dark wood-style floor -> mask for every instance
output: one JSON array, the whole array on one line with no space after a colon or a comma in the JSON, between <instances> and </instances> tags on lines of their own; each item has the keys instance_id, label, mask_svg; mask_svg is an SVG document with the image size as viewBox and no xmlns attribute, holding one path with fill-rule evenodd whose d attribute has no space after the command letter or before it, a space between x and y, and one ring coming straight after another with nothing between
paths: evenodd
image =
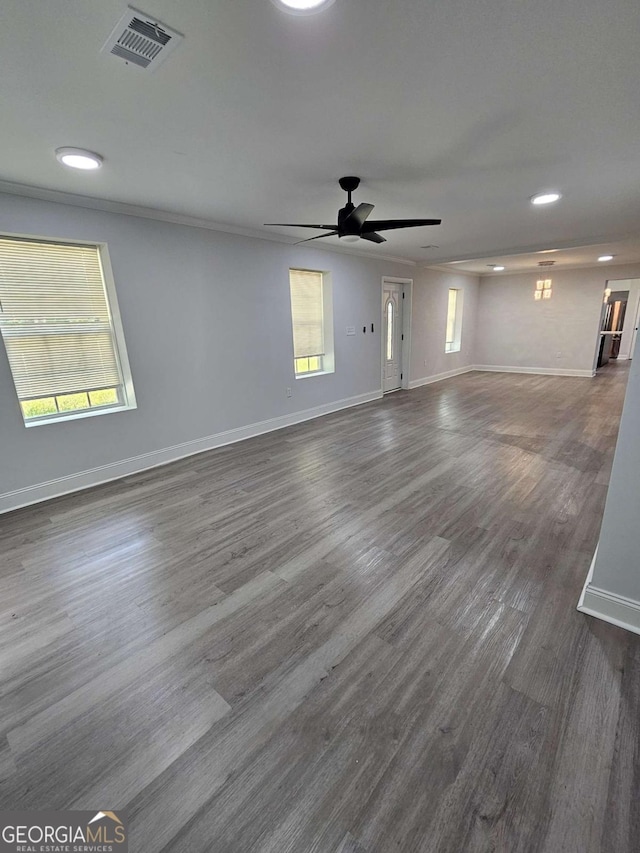
<instances>
[{"instance_id":1,"label":"dark wood-style floor","mask_svg":"<svg viewBox=\"0 0 640 853\"><path fill-rule=\"evenodd\" d=\"M575 612L597 540L626 378L624 365L612 365L592 380L474 373L264 436L0 518L1 572L0 805L4 807L129 809L132 852L183 851L209 853L459 853L463 851L625 853L640 850L640 638Z\"/></svg>"}]
</instances>

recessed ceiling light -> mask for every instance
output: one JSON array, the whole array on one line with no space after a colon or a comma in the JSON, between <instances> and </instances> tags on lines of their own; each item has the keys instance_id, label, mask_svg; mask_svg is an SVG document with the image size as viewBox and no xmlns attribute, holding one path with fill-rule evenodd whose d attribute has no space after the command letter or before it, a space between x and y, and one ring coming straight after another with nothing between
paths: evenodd
<instances>
[{"instance_id":1,"label":"recessed ceiling light","mask_svg":"<svg viewBox=\"0 0 640 853\"><path fill-rule=\"evenodd\" d=\"M78 148L70 147L63 147L56 150L56 157L59 162L69 167L84 170L94 170L99 169L102 165L103 159L100 155L93 152Z\"/></svg>"},{"instance_id":2,"label":"recessed ceiling light","mask_svg":"<svg viewBox=\"0 0 640 853\"><path fill-rule=\"evenodd\" d=\"M551 249L543 250L539 250L537 253L541 254L552 253L559 251L557 248L553 248Z\"/></svg>"},{"instance_id":3,"label":"recessed ceiling light","mask_svg":"<svg viewBox=\"0 0 640 853\"><path fill-rule=\"evenodd\" d=\"M336 0L272 0L275 6L288 13L299 15L307 15L319 12L329 7Z\"/></svg>"},{"instance_id":4,"label":"recessed ceiling light","mask_svg":"<svg viewBox=\"0 0 640 853\"><path fill-rule=\"evenodd\" d=\"M497 272L504 271L505 267L501 265L489 264L488 266L495 272Z\"/></svg>"},{"instance_id":5,"label":"recessed ceiling light","mask_svg":"<svg viewBox=\"0 0 640 853\"><path fill-rule=\"evenodd\" d=\"M561 194L555 191L548 191L543 193L538 194L531 197L531 203L535 205L544 205L553 203L557 201L561 198Z\"/></svg>"},{"instance_id":6,"label":"recessed ceiling light","mask_svg":"<svg viewBox=\"0 0 640 853\"><path fill-rule=\"evenodd\" d=\"M607 255L603 255L599 257L598 256L598 261L601 262L611 261L612 260L614 256L609 254Z\"/></svg>"}]
</instances>

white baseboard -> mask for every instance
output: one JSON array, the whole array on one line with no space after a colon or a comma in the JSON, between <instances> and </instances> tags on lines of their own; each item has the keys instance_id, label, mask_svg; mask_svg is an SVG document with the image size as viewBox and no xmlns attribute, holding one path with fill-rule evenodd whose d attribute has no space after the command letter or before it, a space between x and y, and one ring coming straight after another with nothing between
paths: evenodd
<instances>
[{"instance_id":1,"label":"white baseboard","mask_svg":"<svg viewBox=\"0 0 640 853\"><path fill-rule=\"evenodd\" d=\"M603 590L591 584L597 553L597 548L577 607L579 611L640 635L640 602L632 599Z\"/></svg>"},{"instance_id":2,"label":"white baseboard","mask_svg":"<svg viewBox=\"0 0 640 853\"><path fill-rule=\"evenodd\" d=\"M384 392L377 390L298 412L259 422L180 444L13 491L0 494L0 514L44 501L73 492L89 488L193 455L263 434L381 398ZM587 370L564 370L549 368L534 368L488 365L469 365L460 368L410 381L408 387L414 389L473 371L505 372L562 376L576 376L593 377L594 372Z\"/></svg>"},{"instance_id":3,"label":"white baseboard","mask_svg":"<svg viewBox=\"0 0 640 853\"><path fill-rule=\"evenodd\" d=\"M137 456L6 493L0 495L0 514L44 501L70 493L86 489L136 473L173 462L183 458L290 426L344 409L360 405L382 398L382 388L374 391L248 425Z\"/></svg>"},{"instance_id":4,"label":"white baseboard","mask_svg":"<svg viewBox=\"0 0 640 853\"><path fill-rule=\"evenodd\" d=\"M598 545L596 547L585 582L577 607L580 611L584 603L584 600L587 588L589 587L593 574L598 552Z\"/></svg>"},{"instance_id":5,"label":"white baseboard","mask_svg":"<svg viewBox=\"0 0 640 853\"><path fill-rule=\"evenodd\" d=\"M583 369L531 367L494 365L474 365L473 369L477 371L527 374L556 376L585 377L591 378L595 375L595 371L587 369Z\"/></svg>"},{"instance_id":6,"label":"white baseboard","mask_svg":"<svg viewBox=\"0 0 640 853\"><path fill-rule=\"evenodd\" d=\"M410 381L407 388L412 389L437 382L472 371L476 371L541 375L579 377L585 377L592 378L596 372L591 370L575 369L545 368L495 365L469 365L460 368Z\"/></svg>"},{"instance_id":7,"label":"white baseboard","mask_svg":"<svg viewBox=\"0 0 640 853\"><path fill-rule=\"evenodd\" d=\"M477 368L471 365L433 375L410 381L408 385L408 389L412 389L444 380L456 376L472 371Z\"/></svg>"}]
</instances>

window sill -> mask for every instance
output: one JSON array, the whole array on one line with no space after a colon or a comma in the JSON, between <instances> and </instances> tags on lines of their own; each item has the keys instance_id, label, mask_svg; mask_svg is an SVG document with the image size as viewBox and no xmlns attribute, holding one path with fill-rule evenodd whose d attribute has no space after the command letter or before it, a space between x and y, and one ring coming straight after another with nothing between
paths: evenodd
<instances>
[{"instance_id":1,"label":"window sill","mask_svg":"<svg viewBox=\"0 0 640 853\"><path fill-rule=\"evenodd\" d=\"M324 370L320 371L311 372L303 374L296 374L295 377L296 380L303 379L307 379L316 377L321 376L333 374L336 370Z\"/></svg>"},{"instance_id":2,"label":"window sill","mask_svg":"<svg viewBox=\"0 0 640 853\"><path fill-rule=\"evenodd\" d=\"M123 405L90 410L84 410L70 413L63 416L60 415L53 417L44 416L41 418L23 422L25 427L29 428L57 423L62 423L70 421L88 418L119 412L132 410L138 407L134 404L132 405Z\"/></svg>"},{"instance_id":3,"label":"window sill","mask_svg":"<svg viewBox=\"0 0 640 853\"><path fill-rule=\"evenodd\" d=\"M453 354L461 352L461 347L457 347L459 348L445 350L445 354Z\"/></svg>"}]
</instances>

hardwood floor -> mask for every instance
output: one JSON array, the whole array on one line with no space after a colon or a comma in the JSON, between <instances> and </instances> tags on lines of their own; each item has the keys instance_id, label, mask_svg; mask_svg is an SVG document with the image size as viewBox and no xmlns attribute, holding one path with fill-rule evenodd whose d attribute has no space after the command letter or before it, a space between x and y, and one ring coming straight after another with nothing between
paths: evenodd
<instances>
[{"instance_id":1,"label":"hardwood floor","mask_svg":"<svg viewBox=\"0 0 640 853\"><path fill-rule=\"evenodd\" d=\"M496 851L507 853L631 853L640 849L640 638L576 612L575 608L596 545L627 374L624 365L613 365L593 380L475 373L382 400L0 517L0 807L127 809L135 853L354 853Z\"/></svg>"}]
</instances>

